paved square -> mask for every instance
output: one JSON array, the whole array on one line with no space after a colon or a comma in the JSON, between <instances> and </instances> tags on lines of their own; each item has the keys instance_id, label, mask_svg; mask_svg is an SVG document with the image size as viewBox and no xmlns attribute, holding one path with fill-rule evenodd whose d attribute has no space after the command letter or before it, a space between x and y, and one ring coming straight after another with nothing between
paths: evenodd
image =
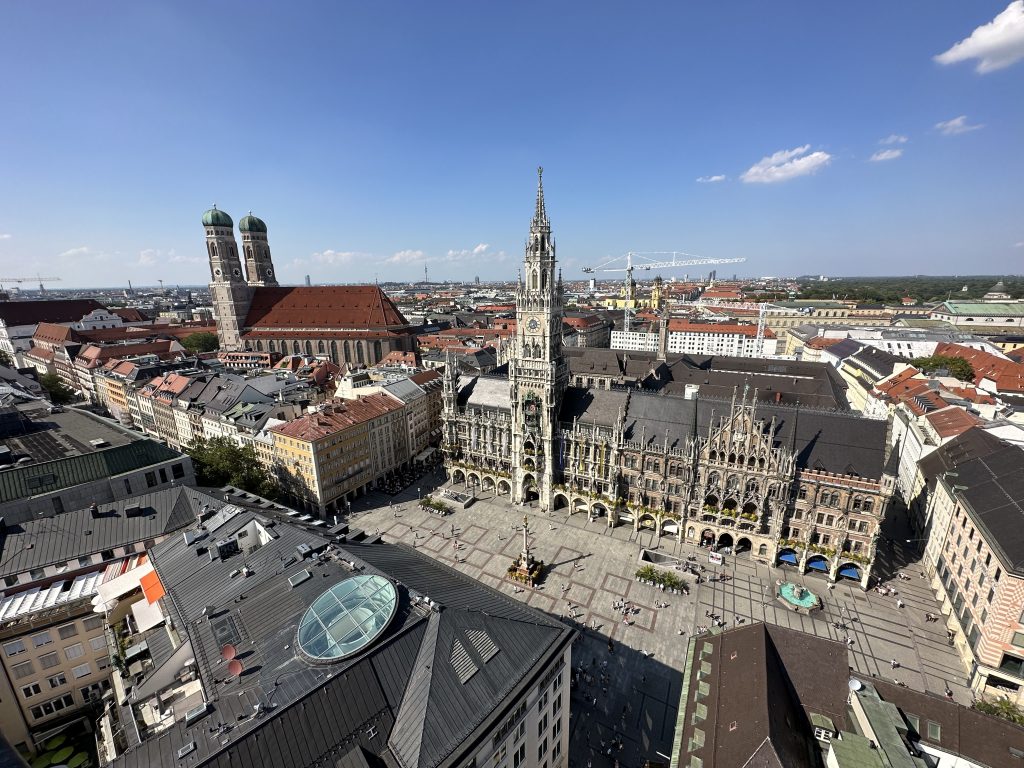
<instances>
[{"instance_id":1,"label":"paved square","mask_svg":"<svg viewBox=\"0 0 1024 768\"><path fill-rule=\"evenodd\" d=\"M771 622L841 641L851 638L850 665L857 674L902 681L911 687L941 693L949 686L963 704L972 699L965 685L966 672L954 650L948 646L942 625L925 622L925 613L939 609L918 568L900 552L884 554L913 578L893 583L906 607L897 608L895 598L864 591L851 582L838 584L830 591L824 578L787 568L772 568L745 558L727 558L724 569L732 578L725 582L692 583L689 596L667 594L635 580L642 548L678 557L692 556L712 574L706 551L648 531L636 532L629 528L606 529L603 519L590 523L584 515L542 514L530 508L531 548L549 567L544 583L535 589L523 589L503 578L507 567L522 548L522 509L503 499L483 499L445 518L419 511L412 493L394 498L395 508L388 508L390 497L374 494L353 505L352 526L371 532L379 529L386 540L413 545L489 585L576 625L582 633L573 650L573 680L570 754L578 767L590 760L595 768L618 764L638 768L646 760L670 755L687 641L698 627L711 625L710 613L731 625L753 621ZM791 611L774 601L773 584L780 578L804 585L822 598L825 609L810 617ZM612 604L621 599L630 600L636 612L625 617ZM614 739L624 745L607 753ZM460 549L453 549L452 524Z\"/></svg>"}]
</instances>

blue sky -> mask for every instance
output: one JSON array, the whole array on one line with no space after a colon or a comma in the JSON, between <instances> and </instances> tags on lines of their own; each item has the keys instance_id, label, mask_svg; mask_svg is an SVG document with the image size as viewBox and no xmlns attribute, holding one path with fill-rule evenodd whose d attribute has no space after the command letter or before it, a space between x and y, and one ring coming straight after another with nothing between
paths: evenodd
<instances>
[{"instance_id":1,"label":"blue sky","mask_svg":"<svg viewBox=\"0 0 1024 768\"><path fill-rule=\"evenodd\" d=\"M740 274L874 274L1023 272L1024 259L1024 1L830 3L518 2L211 3L3 3L0 10L0 274L56 273L67 286L207 282L201 214L214 201L237 220L250 210L266 220L278 275L287 282L418 279L426 262L434 279L514 277L532 211L536 165L544 165L548 205L566 277L627 251L679 250L710 257L747 257Z\"/></svg>"}]
</instances>

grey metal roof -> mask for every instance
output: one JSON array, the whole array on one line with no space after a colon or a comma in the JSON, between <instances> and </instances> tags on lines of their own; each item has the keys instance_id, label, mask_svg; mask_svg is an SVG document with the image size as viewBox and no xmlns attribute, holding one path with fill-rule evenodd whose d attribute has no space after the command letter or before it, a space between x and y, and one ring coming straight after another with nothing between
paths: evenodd
<instances>
[{"instance_id":1,"label":"grey metal roof","mask_svg":"<svg viewBox=\"0 0 1024 768\"><path fill-rule=\"evenodd\" d=\"M0 503L7 502L53 492L72 486L137 470L147 466L177 459L188 460L179 453L153 440L139 440L122 446L117 446L103 450L0 471Z\"/></svg>"},{"instance_id":2,"label":"grey metal roof","mask_svg":"<svg viewBox=\"0 0 1024 768\"><path fill-rule=\"evenodd\" d=\"M174 536L152 550L151 559L167 592L165 605L192 640L197 666L213 711L201 722L187 730L182 722L117 759L115 765L177 768L176 751L185 744L196 742L190 765L296 768L315 765L434 766L447 759L462 762L481 747L473 739L511 704L511 698L572 640L573 632L559 622L406 547L377 543L339 546L295 526L244 509L232 515L206 539L186 545L184 536ZM331 665L313 665L298 656L293 648L297 625L309 604L328 587L355 573L378 573L394 581L400 597L396 615L380 637L362 651ZM255 522L271 527L274 537L256 550L213 560L200 549ZM234 634L247 673L225 682L218 650ZM461 684L449 661L452 645L461 641L479 669L467 682ZM322 553L318 560L300 559L295 546L305 542ZM291 588L287 578L306 567L313 576ZM268 712L253 716L255 704L274 705ZM421 596L428 596L441 606L433 611ZM231 723L231 732L221 733L216 723ZM484 632L496 653L479 637ZM234 572L245 565L249 575Z\"/></svg>"},{"instance_id":3,"label":"grey metal roof","mask_svg":"<svg viewBox=\"0 0 1024 768\"><path fill-rule=\"evenodd\" d=\"M879 479L884 469L886 422L862 417L854 412L837 412L758 402L756 415L768 424L774 416L776 425L775 440L777 444L796 450L798 467ZM661 447L667 442L669 448L681 448L689 437L706 435L711 424L729 413L731 400L698 396L691 400L673 395L641 391L604 390L569 387L566 391L560 416L561 423L568 424L574 420L606 426L613 426L620 407L625 406L624 434L625 440Z\"/></svg>"},{"instance_id":4,"label":"grey metal roof","mask_svg":"<svg viewBox=\"0 0 1024 768\"><path fill-rule=\"evenodd\" d=\"M8 524L0 536L0 576L16 574L50 565L66 563L80 557L159 537L192 523L205 495L191 489L178 487L167 489L101 505L99 517L93 518L88 508L71 511L48 517ZM143 514L127 517L125 509L134 506L141 507Z\"/></svg>"},{"instance_id":5,"label":"grey metal roof","mask_svg":"<svg viewBox=\"0 0 1024 768\"><path fill-rule=\"evenodd\" d=\"M1024 576L1024 471L1024 452L1018 446L1007 446L960 464L956 468L957 477L949 479L958 487L959 493L969 506L972 519L987 532L985 538L992 547L1001 553L1003 562L1016 574Z\"/></svg>"},{"instance_id":6,"label":"grey metal roof","mask_svg":"<svg viewBox=\"0 0 1024 768\"><path fill-rule=\"evenodd\" d=\"M480 408L510 410L510 385L506 377L477 376L475 377L461 377L458 398L460 406Z\"/></svg>"}]
</instances>

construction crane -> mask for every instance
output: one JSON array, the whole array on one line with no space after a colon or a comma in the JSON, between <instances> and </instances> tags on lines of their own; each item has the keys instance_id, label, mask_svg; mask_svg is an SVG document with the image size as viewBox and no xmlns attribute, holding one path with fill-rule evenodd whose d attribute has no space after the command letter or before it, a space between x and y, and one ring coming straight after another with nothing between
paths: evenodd
<instances>
[{"instance_id":1,"label":"construction crane","mask_svg":"<svg viewBox=\"0 0 1024 768\"><path fill-rule=\"evenodd\" d=\"M756 335L756 357L763 357L763 352L766 324L766 316L769 310L776 309L786 311L792 310L767 302L758 303L746 302L727 302L705 301L699 299L695 301L680 301L674 302L673 306L682 307L690 307L699 311L713 309L740 310L757 312L758 321Z\"/></svg>"},{"instance_id":2,"label":"construction crane","mask_svg":"<svg viewBox=\"0 0 1024 768\"><path fill-rule=\"evenodd\" d=\"M39 290L42 294L46 292L43 282L56 282L62 279L58 277L42 277L38 276L32 277L0 277L0 285L7 283L16 283L37 282L39 283Z\"/></svg>"},{"instance_id":3,"label":"construction crane","mask_svg":"<svg viewBox=\"0 0 1024 768\"><path fill-rule=\"evenodd\" d=\"M630 318L635 310L630 305L635 295L634 269L641 269L647 271L654 269L668 269L681 267L743 263L746 258L717 259L700 257L680 251L632 252L616 257L594 267L584 267L582 271L588 274L599 272L626 272L625 289L626 298L624 316L624 331L630 331ZM651 256L672 257L668 260L664 259L659 260L648 258ZM625 266L609 266L621 262L625 259Z\"/></svg>"}]
</instances>

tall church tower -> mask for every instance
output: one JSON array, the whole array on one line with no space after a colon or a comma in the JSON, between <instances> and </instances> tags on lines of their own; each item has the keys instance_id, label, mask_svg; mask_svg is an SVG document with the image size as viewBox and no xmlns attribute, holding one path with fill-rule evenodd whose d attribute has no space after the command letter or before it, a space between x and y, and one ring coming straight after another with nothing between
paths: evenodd
<instances>
[{"instance_id":1,"label":"tall church tower","mask_svg":"<svg viewBox=\"0 0 1024 768\"><path fill-rule=\"evenodd\" d=\"M558 420L563 394L568 382L568 368L562 351L563 291L561 276L555 273L555 246L546 212L542 180L543 168L538 168L538 187L535 212L527 242L522 275L516 290L517 324L515 353L510 366L510 380L514 433L513 437L514 469L513 498L518 501L528 500L536 494L542 506L550 507L555 480Z\"/></svg>"},{"instance_id":2,"label":"tall church tower","mask_svg":"<svg viewBox=\"0 0 1024 768\"><path fill-rule=\"evenodd\" d=\"M243 275L231 217L214 206L203 214L202 220L205 230L211 273L210 287L217 326L217 332L221 350L234 351L242 348L240 336L251 299L251 290Z\"/></svg>"},{"instance_id":3,"label":"tall church tower","mask_svg":"<svg viewBox=\"0 0 1024 768\"><path fill-rule=\"evenodd\" d=\"M251 211L239 221L239 230L242 240L242 248L245 258L246 275L248 284L255 287L270 286L277 286L267 235L267 227L264 221L252 215Z\"/></svg>"}]
</instances>

